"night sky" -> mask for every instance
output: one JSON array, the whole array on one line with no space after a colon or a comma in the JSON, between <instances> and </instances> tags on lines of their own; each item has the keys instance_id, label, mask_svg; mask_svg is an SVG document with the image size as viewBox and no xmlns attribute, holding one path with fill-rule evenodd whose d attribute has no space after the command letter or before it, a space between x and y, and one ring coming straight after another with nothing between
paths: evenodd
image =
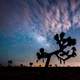
<instances>
[{"instance_id":1,"label":"night sky","mask_svg":"<svg viewBox=\"0 0 80 80\"><path fill-rule=\"evenodd\" d=\"M69 36L76 38L77 42L76 46L77 50L77 57L71 59L67 61L65 65L76 66L80 66L80 29L80 0L0 0L0 63L4 65L7 65L7 61L9 60L13 60L13 65L17 65L21 64L28 65L30 61L34 63L34 66L36 66L40 64L43 64L41 60L37 65L36 60L36 52L40 50L38 49L42 47L45 48L45 51L50 52L51 52L57 49L58 45L57 47L56 41L53 38L54 34L59 33L62 31L63 31L66 33L66 37ZM52 56L51 61L50 63L54 65L55 64L60 65L59 61L57 60L56 56Z\"/></svg>"}]
</instances>

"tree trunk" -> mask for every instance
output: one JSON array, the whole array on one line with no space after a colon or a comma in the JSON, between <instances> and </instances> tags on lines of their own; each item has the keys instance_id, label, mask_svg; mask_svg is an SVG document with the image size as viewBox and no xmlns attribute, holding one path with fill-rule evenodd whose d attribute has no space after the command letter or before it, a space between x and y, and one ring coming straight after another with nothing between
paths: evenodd
<instances>
[{"instance_id":1,"label":"tree trunk","mask_svg":"<svg viewBox=\"0 0 80 80\"><path fill-rule=\"evenodd\" d=\"M46 61L45 67L48 67L49 65L50 60L51 56L49 56Z\"/></svg>"}]
</instances>

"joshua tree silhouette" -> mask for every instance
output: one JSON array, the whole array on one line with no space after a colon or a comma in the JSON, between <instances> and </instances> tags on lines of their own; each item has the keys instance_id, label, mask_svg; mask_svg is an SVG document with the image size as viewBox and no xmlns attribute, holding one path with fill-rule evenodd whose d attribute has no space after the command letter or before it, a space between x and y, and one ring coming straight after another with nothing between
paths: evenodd
<instances>
[{"instance_id":1,"label":"joshua tree silhouette","mask_svg":"<svg viewBox=\"0 0 80 80\"><path fill-rule=\"evenodd\" d=\"M13 61L12 60L8 60L8 66L12 66Z\"/></svg>"},{"instance_id":2,"label":"joshua tree silhouette","mask_svg":"<svg viewBox=\"0 0 80 80\"><path fill-rule=\"evenodd\" d=\"M52 55L56 55L56 56L60 62L60 64L62 64L62 60L65 65L65 61L71 58L72 57L73 57L77 56L76 51L75 44L76 46L76 39L71 38L70 36L67 38L63 37L65 36L65 33L63 32L59 33L61 34L57 34L54 36L54 40L55 39L57 44L59 47L59 49L53 52L49 53L45 52L44 49L45 48L40 48L39 52L37 52L37 58L38 60L37 59L37 63L38 61L39 60L42 59L43 59L44 62L44 58L47 58L45 66L46 67L50 66L49 65L50 59ZM66 48L69 47L69 50L66 51ZM70 50L70 48L71 48L71 49ZM72 51L72 52L71 53L71 51ZM65 56L67 57L64 57Z\"/></svg>"}]
</instances>

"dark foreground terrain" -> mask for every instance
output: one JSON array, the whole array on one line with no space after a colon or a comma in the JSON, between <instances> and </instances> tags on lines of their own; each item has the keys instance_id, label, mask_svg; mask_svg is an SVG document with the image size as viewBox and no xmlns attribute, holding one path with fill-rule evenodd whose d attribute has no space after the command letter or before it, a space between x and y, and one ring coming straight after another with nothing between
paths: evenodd
<instances>
[{"instance_id":1,"label":"dark foreground terrain","mask_svg":"<svg viewBox=\"0 0 80 80\"><path fill-rule=\"evenodd\" d=\"M75 67L60 67L46 68L41 67L43 68L33 67L34 68L29 67L1 67L0 70L0 80L54 80L59 79L59 80L63 79L66 80L64 79L71 80L75 80L73 79L78 80L79 79L80 80L80 68L78 67L73 68Z\"/></svg>"}]
</instances>

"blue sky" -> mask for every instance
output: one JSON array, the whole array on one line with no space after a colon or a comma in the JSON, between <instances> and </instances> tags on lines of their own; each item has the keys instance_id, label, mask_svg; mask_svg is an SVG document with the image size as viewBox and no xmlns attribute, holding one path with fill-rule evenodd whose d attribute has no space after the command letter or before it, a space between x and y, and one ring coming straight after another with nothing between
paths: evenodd
<instances>
[{"instance_id":1,"label":"blue sky","mask_svg":"<svg viewBox=\"0 0 80 80\"><path fill-rule=\"evenodd\" d=\"M72 37L77 39L77 43L76 46L78 50L77 51L78 56L76 58L72 59L69 61L67 61L66 65L75 65L80 66L80 62L79 64L80 58L79 54L80 48L80 12L80 1L78 0L0 0L0 63L4 65L6 65L8 60L11 59L13 60L13 64L16 65L14 64L18 65L22 63L26 65L31 61L33 61L36 66L37 64L35 63L36 57L36 52L40 49L38 48L44 47L46 51L50 52L58 48L57 47L57 46L53 37L55 33L59 33L63 31L66 33L66 36L72 36ZM52 60L51 58L51 64L55 65L54 64L56 63L59 64L57 60L56 62L56 58L54 55Z\"/></svg>"}]
</instances>

